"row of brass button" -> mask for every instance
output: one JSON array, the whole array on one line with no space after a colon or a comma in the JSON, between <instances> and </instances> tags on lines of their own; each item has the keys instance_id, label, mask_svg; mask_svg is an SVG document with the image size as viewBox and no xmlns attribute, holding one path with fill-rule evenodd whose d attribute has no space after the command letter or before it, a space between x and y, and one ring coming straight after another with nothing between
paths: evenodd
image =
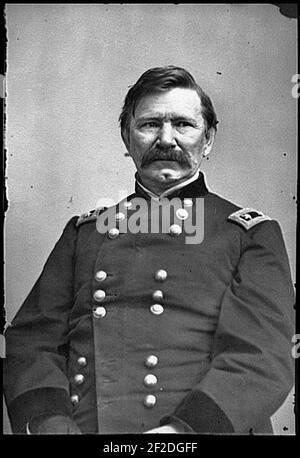
<instances>
[{"instance_id":1,"label":"row of brass button","mask_svg":"<svg viewBox=\"0 0 300 458\"><path fill-rule=\"evenodd\" d=\"M189 215L186 209L182 208L178 208L180 209L177 209L176 214L177 218L181 220L185 220L187 219ZM126 217L124 213L120 212L118 212L117 214L116 212L115 219L117 221L124 221Z\"/></svg>"},{"instance_id":2,"label":"row of brass button","mask_svg":"<svg viewBox=\"0 0 300 458\"><path fill-rule=\"evenodd\" d=\"M155 280L160 281L165 281L167 277L167 271L163 269L159 269L155 274ZM96 281L100 282L104 281L107 277L108 273L102 270L100 270L96 272L95 277Z\"/></svg>"},{"instance_id":3,"label":"row of brass button","mask_svg":"<svg viewBox=\"0 0 300 458\"><path fill-rule=\"evenodd\" d=\"M170 235L175 236L179 236L182 232L182 228L178 224L174 224L170 226L169 231ZM189 215L186 209L184 208L181 208L177 209L176 214L177 218L183 220L187 219ZM112 228L108 231L108 236L110 239L114 239L118 237L120 233L119 229L116 227ZM115 216L116 221L123 221L126 217L124 213L122 212L118 212ZM194 204L193 203L191 199L184 199L184 206L186 207L190 207ZM123 203L124 207L128 208L129 210L132 206L132 203L127 201Z\"/></svg>"},{"instance_id":4,"label":"row of brass button","mask_svg":"<svg viewBox=\"0 0 300 458\"><path fill-rule=\"evenodd\" d=\"M97 306L99 307L94 308L93 313L94 318L99 319L99 318L103 318L106 316L107 312L106 308L102 306ZM164 307L160 304L156 303L151 305L150 308L151 313L155 315L161 315L164 311Z\"/></svg>"},{"instance_id":5,"label":"row of brass button","mask_svg":"<svg viewBox=\"0 0 300 458\"><path fill-rule=\"evenodd\" d=\"M156 396L149 394L150 395L146 395L144 399L144 405L149 408L153 407L156 403ZM78 395L72 395L71 397L71 401L74 406L75 406L79 403L80 399Z\"/></svg>"},{"instance_id":6,"label":"row of brass button","mask_svg":"<svg viewBox=\"0 0 300 458\"><path fill-rule=\"evenodd\" d=\"M94 292L93 298L97 302L101 302L105 300L106 295L105 290L99 289ZM156 303L150 306L150 311L155 315L159 315L164 312L164 308L160 303ZM94 309L93 314L95 318L101 318L105 317L106 313L107 313L105 307L101 306ZM155 279L162 282L166 280L167 276L167 271L163 269L159 269L155 274ZM107 273L103 270L99 270L95 275L96 280L100 281L104 281L107 277ZM152 296L154 300L159 301L163 299L163 291L159 290L154 291Z\"/></svg>"},{"instance_id":7,"label":"row of brass button","mask_svg":"<svg viewBox=\"0 0 300 458\"><path fill-rule=\"evenodd\" d=\"M154 374L147 374L144 378L144 383L146 387L152 387L156 385L158 380ZM158 363L158 357L155 355L149 355L145 361L145 366L149 368L155 367ZM154 406L156 402L156 399L154 395L147 395L144 400L144 404L148 407ZM74 381L76 385L82 385L85 380L84 374L76 374L74 377ZM84 367L87 365L87 361L85 357L79 357L77 362L80 367ZM71 396L71 402L76 406L79 402L79 395L75 394Z\"/></svg>"},{"instance_id":8,"label":"row of brass button","mask_svg":"<svg viewBox=\"0 0 300 458\"><path fill-rule=\"evenodd\" d=\"M154 387L157 383L157 377L153 374L147 374L144 378L144 382L145 386L150 387ZM144 405L149 408L153 407L156 403L156 396L152 394L147 394L144 399ZM158 359L156 355L151 355L147 357L145 362L146 368L155 367L158 363ZM150 306L150 310L153 314L158 315L162 314L164 312L164 308L160 303L156 303ZM104 306L99 306L94 309L93 313L95 318L103 318L106 314L106 310ZM105 299L106 295L105 290L96 290L93 297L96 302L101 302ZM162 282L167 279L167 271L163 269L159 269L155 274L155 279ZM100 282L104 281L107 277L107 273L103 270L99 270L95 275L95 279ZM163 298L163 292L160 290L155 290L152 295L153 299L156 301L161 301ZM75 383L80 384L84 383L84 376L81 374L77 374L75 377ZM77 403L79 399L78 400L78 395L73 395L73 402Z\"/></svg>"},{"instance_id":9,"label":"row of brass button","mask_svg":"<svg viewBox=\"0 0 300 458\"><path fill-rule=\"evenodd\" d=\"M84 383L85 379L84 375L79 373L74 376L74 381L76 385L80 385ZM86 357L82 356L81 356L77 359L77 363L79 367L83 367L82 368L87 366L87 361ZM73 394L71 397L71 401L73 405L77 405L79 402L79 397L77 394Z\"/></svg>"},{"instance_id":10,"label":"row of brass button","mask_svg":"<svg viewBox=\"0 0 300 458\"><path fill-rule=\"evenodd\" d=\"M149 394L150 395L146 395L144 399L144 405L148 408L153 408L156 403L156 396ZM79 403L80 399L78 395L72 395L71 397L71 401L74 406L75 406Z\"/></svg>"},{"instance_id":11,"label":"row of brass button","mask_svg":"<svg viewBox=\"0 0 300 458\"><path fill-rule=\"evenodd\" d=\"M156 396L149 394L150 395L146 395L144 399L144 404L147 408L151 408L155 406L156 402ZM72 395L71 397L71 401L74 406L76 406L79 402L80 399L78 395Z\"/></svg>"},{"instance_id":12,"label":"row of brass button","mask_svg":"<svg viewBox=\"0 0 300 458\"><path fill-rule=\"evenodd\" d=\"M182 232L182 228L180 225L176 224L172 224L169 228L169 234L174 237L175 237L179 236ZM116 239L119 236L120 232L118 228L114 227L115 228L111 228L108 232L108 238L112 239Z\"/></svg>"}]
</instances>

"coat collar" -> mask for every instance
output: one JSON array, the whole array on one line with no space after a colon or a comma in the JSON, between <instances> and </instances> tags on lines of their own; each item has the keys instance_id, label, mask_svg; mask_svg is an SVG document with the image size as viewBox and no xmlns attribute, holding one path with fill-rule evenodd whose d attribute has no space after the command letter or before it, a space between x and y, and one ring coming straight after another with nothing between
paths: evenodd
<instances>
[{"instance_id":1,"label":"coat collar","mask_svg":"<svg viewBox=\"0 0 300 458\"><path fill-rule=\"evenodd\" d=\"M171 188L169 192L160 196L160 198L164 197L169 198L179 197L180 198L190 198L203 196L208 194L208 190L206 186L204 175L202 172L200 172L198 178L192 181L189 179L187 183L183 183L183 186ZM135 192L138 196L146 198L148 200L155 196L150 192L143 186L139 183L137 173L136 175Z\"/></svg>"}]
</instances>

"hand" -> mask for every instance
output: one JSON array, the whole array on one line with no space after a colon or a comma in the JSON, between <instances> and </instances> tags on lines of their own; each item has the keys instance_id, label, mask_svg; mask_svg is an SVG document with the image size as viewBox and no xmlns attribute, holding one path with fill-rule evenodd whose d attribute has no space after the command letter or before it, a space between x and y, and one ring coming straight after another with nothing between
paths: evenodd
<instances>
[{"instance_id":1,"label":"hand","mask_svg":"<svg viewBox=\"0 0 300 458\"><path fill-rule=\"evenodd\" d=\"M70 418L66 416L62 415L56 415L54 416L48 417L39 422L38 423L38 419L32 421L29 426L29 430L33 433L40 434L82 434L79 428L74 421Z\"/></svg>"},{"instance_id":2,"label":"hand","mask_svg":"<svg viewBox=\"0 0 300 458\"><path fill-rule=\"evenodd\" d=\"M155 428L152 429L145 432L145 434L150 433L163 433L161 434L167 433L165 434L174 433L184 433L185 431L183 425L182 426L180 422L175 422L177 423L170 423L170 424Z\"/></svg>"}]
</instances>

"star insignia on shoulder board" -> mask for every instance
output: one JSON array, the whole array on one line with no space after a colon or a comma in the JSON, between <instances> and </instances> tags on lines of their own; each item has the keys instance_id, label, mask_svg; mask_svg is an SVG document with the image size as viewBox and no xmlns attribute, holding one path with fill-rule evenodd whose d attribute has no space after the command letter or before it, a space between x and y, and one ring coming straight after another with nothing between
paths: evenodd
<instances>
[{"instance_id":1,"label":"star insignia on shoulder board","mask_svg":"<svg viewBox=\"0 0 300 458\"><path fill-rule=\"evenodd\" d=\"M256 225L264 221L270 220L272 219L268 216L264 215L262 212L252 208L243 208L233 213L228 216L228 220L235 222L241 225L242 226L247 230Z\"/></svg>"},{"instance_id":2,"label":"star insignia on shoulder board","mask_svg":"<svg viewBox=\"0 0 300 458\"><path fill-rule=\"evenodd\" d=\"M76 223L76 227L77 227L84 223L92 221L95 221L100 213L104 210L105 210L105 207L100 207L93 210L91 210L88 212L83 213L82 215L78 217L78 219Z\"/></svg>"}]
</instances>

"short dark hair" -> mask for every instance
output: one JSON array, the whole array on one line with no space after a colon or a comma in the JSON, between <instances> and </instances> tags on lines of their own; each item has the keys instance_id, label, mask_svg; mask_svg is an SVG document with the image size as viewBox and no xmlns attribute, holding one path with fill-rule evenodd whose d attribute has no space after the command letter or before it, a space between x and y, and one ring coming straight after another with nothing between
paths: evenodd
<instances>
[{"instance_id":1,"label":"short dark hair","mask_svg":"<svg viewBox=\"0 0 300 458\"><path fill-rule=\"evenodd\" d=\"M148 94L160 92L165 92L176 87L192 89L196 91L200 99L202 107L202 112L206 125L206 135L212 127L216 131L218 121L210 98L196 82L192 75L186 69L171 65L164 67L158 67L152 68L143 73L137 81L129 90L125 98L124 104L119 119L122 137L124 139L129 131L131 117L134 116L136 106L141 99Z\"/></svg>"}]
</instances>

